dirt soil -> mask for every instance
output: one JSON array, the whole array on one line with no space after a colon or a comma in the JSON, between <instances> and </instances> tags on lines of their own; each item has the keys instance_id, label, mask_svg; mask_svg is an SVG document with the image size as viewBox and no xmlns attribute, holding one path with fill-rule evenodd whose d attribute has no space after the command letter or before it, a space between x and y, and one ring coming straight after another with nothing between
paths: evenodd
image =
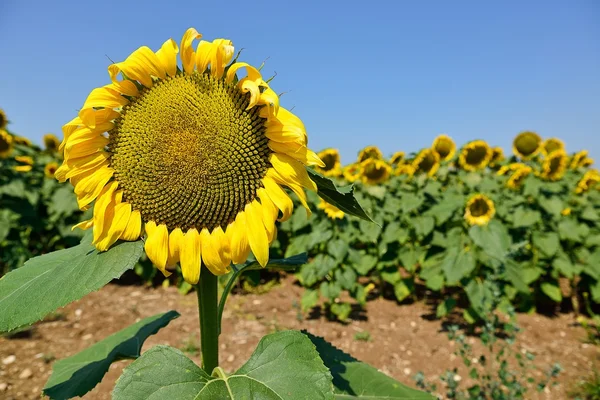
<instances>
[{"instance_id":1,"label":"dirt soil","mask_svg":"<svg viewBox=\"0 0 600 400\"><path fill-rule=\"evenodd\" d=\"M414 375L420 371L432 382L443 388L438 376L456 366L461 383L469 384L468 374L459 357L453 354L457 346L448 341L444 323L432 317L436 310L423 302L405 305L381 298L368 302L365 312L359 313L347 324L331 321L317 311L305 316L299 311L299 304L302 290L290 276L266 294L234 294L229 298L224 317L220 351L221 365L228 371L233 371L247 360L261 337L278 330L303 328L330 341L337 347L408 385L415 387ZM176 310L182 315L145 342L143 352L156 344L166 344L182 349L199 364L196 297L193 293L183 296L174 288L153 288L111 284L55 313L51 319L37 324L32 330L14 338L0 337L0 399L38 399L55 360L69 356L142 318L171 310ZM552 317L533 314L518 316L518 322L523 331L514 347L519 352L529 351L536 355L535 364L544 370L557 361L564 369L558 380L559 384L539 394L529 391L526 398L555 399L568 399L567 393L579 379L600 365L600 347L585 343L586 331L576 324L572 314L559 314ZM109 399L111 391L122 369L132 361L120 361L113 364L104 379L85 399ZM472 336L467 339L477 351L481 351L479 340ZM354 335L367 332L370 340L360 340ZM543 371L532 371L534 378L541 378Z\"/></svg>"}]
</instances>

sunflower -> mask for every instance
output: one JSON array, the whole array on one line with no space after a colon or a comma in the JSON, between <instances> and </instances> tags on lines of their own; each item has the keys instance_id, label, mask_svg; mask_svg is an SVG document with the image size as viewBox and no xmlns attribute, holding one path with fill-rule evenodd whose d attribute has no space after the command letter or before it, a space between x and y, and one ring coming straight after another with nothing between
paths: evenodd
<instances>
[{"instance_id":1,"label":"sunflower","mask_svg":"<svg viewBox=\"0 0 600 400\"><path fill-rule=\"evenodd\" d=\"M61 143L60 140L53 134L49 133L45 135L44 135L43 139L44 145L47 151L54 152L58 151L58 149Z\"/></svg>"},{"instance_id":2,"label":"sunflower","mask_svg":"<svg viewBox=\"0 0 600 400\"><path fill-rule=\"evenodd\" d=\"M542 167L543 169L541 176L544 179L554 181L561 179L564 175L567 169L567 165L568 157L564 150L557 150L552 152L544 159Z\"/></svg>"},{"instance_id":3,"label":"sunflower","mask_svg":"<svg viewBox=\"0 0 600 400\"><path fill-rule=\"evenodd\" d=\"M594 164L594 159L593 159L589 157L584 157L579 163L579 167L583 167L586 168Z\"/></svg>"},{"instance_id":4,"label":"sunflower","mask_svg":"<svg viewBox=\"0 0 600 400\"><path fill-rule=\"evenodd\" d=\"M412 166L414 170L414 173L424 173L431 177L436 173L439 168L440 164L440 157L438 153L432 148L425 148L427 149L422 149L412 162Z\"/></svg>"},{"instance_id":5,"label":"sunflower","mask_svg":"<svg viewBox=\"0 0 600 400\"><path fill-rule=\"evenodd\" d=\"M46 164L44 170L45 176L48 178L54 178L54 175L59 166L57 162L50 162Z\"/></svg>"},{"instance_id":6,"label":"sunflower","mask_svg":"<svg viewBox=\"0 0 600 400\"><path fill-rule=\"evenodd\" d=\"M385 181L389 178L391 171L391 167L387 163L382 160L378 160L369 158L361 163L361 179L363 183L372 185L380 183Z\"/></svg>"},{"instance_id":7,"label":"sunflower","mask_svg":"<svg viewBox=\"0 0 600 400\"><path fill-rule=\"evenodd\" d=\"M495 213L495 207L493 201L483 194L475 194L468 200L466 204L464 217L468 224L473 225L486 225L491 220Z\"/></svg>"},{"instance_id":8,"label":"sunflower","mask_svg":"<svg viewBox=\"0 0 600 400\"><path fill-rule=\"evenodd\" d=\"M401 164L405 159L405 152L401 151L397 151L399 152L394 153L391 158L389 163L391 164L389 165L395 166Z\"/></svg>"},{"instance_id":9,"label":"sunflower","mask_svg":"<svg viewBox=\"0 0 600 400\"><path fill-rule=\"evenodd\" d=\"M492 148L492 156L490 161L489 164L490 167L497 167L501 162L505 160L504 152L502 148L498 146Z\"/></svg>"},{"instance_id":10,"label":"sunflower","mask_svg":"<svg viewBox=\"0 0 600 400\"><path fill-rule=\"evenodd\" d=\"M0 158L7 158L11 153L13 149L13 143L14 143L12 135L8 134L9 133L2 129L0 129Z\"/></svg>"},{"instance_id":11,"label":"sunflower","mask_svg":"<svg viewBox=\"0 0 600 400\"><path fill-rule=\"evenodd\" d=\"M323 200L321 200L320 205L319 203L318 208L324 211L327 216L331 219L335 220L336 219L343 219L345 215L345 213L335 206Z\"/></svg>"},{"instance_id":12,"label":"sunflower","mask_svg":"<svg viewBox=\"0 0 600 400\"><path fill-rule=\"evenodd\" d=\"M475 140L465 145L462 149L459 156L459 164L465 171L473 171L485 168L489 163L492 157L492 150L485 140Z\"/></svg>"},{"instance_id":13,"label":"sunflower","mask_svg":"<svg viewBox=\"0 0 600 400\"><path fill-rule=\"evenodd\" d=\"M521 185L527 176L533 171L531 167L525 165L518 169L514 170L514 171L507 181L506 186L512 189L518 189Z\"/></svg>"},{"instance_id":14,"label":"sunflower","mask_svg":"<svg viewBox=\"0 0 600 400\"><path fill-rule=\"evenodd\" d=\"M581 193L587 191L597 185L600 181L600 173L595 169L593 170L588 170L583 176L577 184L575 191L577 193Z\"/></svg>"},{"instance_id":15,"label":"sunflower","mask_svg":"<svg viewBox=\"0 0 600 400\"><path fill-rule=\"evenodd\" d=\"M541 151L545 154L543 155L549 155L553 153L554 151L565 150L565 145L563 141L557 138L549 138L545 140L544 140Z\"/></svg>"},{"instance_id":16,"label":"sunflower","mask_svg":"<svg viewBox=\"0 0 600 400\"><path fill-rule=\"evenodd\" d=\"M527 168L528 166L527 165L523 163L517 162L518 163L513 163L506 165L502 167L498 170L497 175L505 175L509 172L513 172L518 170L522 168Z\"/></svg>"},{"instance_id":17,"label":"sunflower","mask_svg":"<svg viewBox=\"0 0 600 400\"><path fill-rule=\"evenodd\" d=\"M290 187L310 214L304 189L316 190L316 185L309 177L305 166L325 166L315 153L307 148L307 136L302 120L279 105L279 98L256 68L242 62L231 63L235 49L229 40L200 41L195 51L191 43L202 36L192 27L184 33L179 47L169 38L156 53L144 46L135 51L124 61L108 66L111 84L92 90L77 116L63 127L64 139L59 149L64 151L64 162L55 175L61 181L71 179L80 209L87 209L94 200L93 218L76 225L84 229L93 228L93 242L98 250L105 251L118 240L136 241L145 233L145 252L154 265L168 276L167 269L179 263L185 280L193 285L198 282L202 261L213 274L226 274L232 263L243 263L251 250L262 267L268 263L270 244L275 237L275 220L288 220L294 205L282 186ZM236 74L244 68L247 75L239 80ZM181 59L181 68L177 64L177 53Z\"/></svg>"},{"instance_id":18,"label":"sunflower","mask_svg":"<svg viewBox=\"0 0 600 400\"><path fill-rule=\"evenodd\" d=\"M542 149L542 139L537 133L529 131L525 131L520 133L514 138L513 143L513 153L517 156L524 160L527 160L532 158L539 153Z\"/></svg>"},{"instance_id":19,"label":"sunflower","mask_svg":"<svg viewBox=\"0 0 600 400\"><path fill-rule=\"evenodd\" d=\"M456 150L456 145L452 138L447 135L443 134L436 137L433 142L432 148L439 156L440 161L447 161L454 157Z\"/></svg>"},{"instance_id":20,"label":"sunflower","mask_svg":"<svg viewBox=\"0 0 600 400\"><path fill-rule=\"evenodd\" d=\"M357 161L359 164L368 159L372 159L383 160L383 155L380 149L376 146L367 146L359 152L359 153Z\"/></svg>"},{"instance_id":21,"label":"sunflower","mask_svg":"<svg viewBox=\"0 0 600 400\"><path fill-rule=\"evenodd\" d=\"M343 168L342 172L345 179L349 182L354 182L360 179L360 178L362 174L362 168L360 164L359 163L355 163L347 166Z\"/></svg>"},{"instance_id":22,"label":"sunflower","mask_svg":"<svg viewBox=\"0 0 600 400\"><path fill-rule=\"evenodd\" d=\"M561 211L561 215L566 216L567 216L571 215L572 209L568 207L566 208Z\"/></svg>"},{"instance_id":23,"label":"sunflower","mask_svg":"<svg viewBox=\"0 0 600 400\"><path fill-rule=\"evenodd\" d=\"M4 111L2 110L4 109L0 109L0 130L2 130L7 126L8 120Z\"/></svg>"},{"instance_id":24,"label":"sunflower","mask_svg":"<svg viewBox=\"0 0 600 400\"><path fill-rule=\"evenodd\" d=\"M315 168L318 172L325 176L329 176L336 177L342 174L340 158L339 150L335 149L327 149L318 153L319 158L324 162L324 167L319 167Z\"/></svg>"},{"instance_id":25,"label":"sunflower","mask_svg":"<svg viewBox=\"0 0 600 400\"><path fill-rule=\"evenodd\" d=\"M32 142L28 139L24 137L20 136L14 136L14 143L17 144L26 146L30 147L32 144Z\"/></svg>"},{"instance_id":26,"label":"sunflower","mask_svg":"<svg viewBox=\"0 0 600 400\"><path fill-rule=\"evenodd\" d=\"M21 163L18 165L13 167L15 171L20 172L28 172L32 170L34 161L32 157L28 156L16 156L15 159L18 163Z\"/></svg>"},{"instance_id":27,"label":"sunflower","mask_svg":"<svg viewBox=\"0 0 600 400\"><path fill-rule=\"evenodd\" d=\"M394 175L398 176L403 175L413 176L415 172L415 169L412 164L402 164L397 166L394 172Z\"/></svg>"}]
</instances>

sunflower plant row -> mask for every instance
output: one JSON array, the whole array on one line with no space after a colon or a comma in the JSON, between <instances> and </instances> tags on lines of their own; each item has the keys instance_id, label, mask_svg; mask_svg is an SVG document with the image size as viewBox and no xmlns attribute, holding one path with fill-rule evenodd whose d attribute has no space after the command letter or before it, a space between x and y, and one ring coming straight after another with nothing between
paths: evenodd
<instances>
[{"instance_id":1,"label":"sunflower plant row","mask_svg":"<svg viewBox=\"0 0 600 400\"><path fill-rule=\"evenodd\" d=\"M261 269L293 270L307 262L306 254L290 254L284 258L274 257L279 241L277 223L291 220L295 207L290 192L309 215L312 211L306 192L324 199L341 211L372 223L350 187L340 187L310 167L326 168L326 163L307 146L307 134L301 119L279 104L279 98L259 69L239 60L229 39L206 40L192 27L185 32L179 44L169 38L156 52L144 46L134 51L126 60L109 66L110 83L92 90L75 117L63 126L63 141L57 146L62 163L53 174L63 185L49 191L47 197L65 189L74 192L75 208L85 212L76 216L75 230L84 232L78 244L32 258L0 279L0 333L34 323L52 311L99 289L135 266L144 255L165 278L177 271L197 294L202 362L200 367L177 349L161 344L141 353L143 341L180 315L172 310L144 319L57 363L42 392L54 400L82 396L95 387L115 360L134 359L124 370L111 395L115 399L330 399L350 397L432 399L430 395L405 386L305 331L282 331L263 337L251 357L236 371L224 371L219 358L221 322L226 301L236 279L246 271ZM45 185L33 155L12 154L14 137L5 132L0 143L0 151L11 171L32 173L25 178L10 175L0 189L27 180L8 197ZM55 213L48 211L49 230L67 223L67 217L57 223ZM225 276L227 284L219 297L218 278ZM6 218L24 218L15 212Z\"/></svg>"},{"instance_id":2,"label":"sunflower plant row","mask_svg":"<svg viewBox=\"0 0 600 400\"><path fill-rule=\"evenodd\" d=\"M361 151L355 163L342 167L337 150L329 149L318 154L327 166L316 170L343 184L353 182L357 199L376 224L350 216L315 196L308 196L318 212L309 219L300 210L280 226L277 246L283 256L306 251L311 259L296 275L306 289L302 303L305 309L322 304L338 319L344 320L351 314L352 302L362 306L369 296L391 296L400 301L410 300L425 292L438 300L438 316L446 315L458 304L465 304L464 315L471 322L477 321L492 297L492 290L486 282L490 276L500 276L504 283L503 305L515 304L522 310L553 306L568 300L576 311L585 308L583 302L600 304L600 173L588 167L593 163L585 151L568 156L561 141L555 138L544 141L534 132L523 132L514 139L514 156L505 158L501 148L492 148L485 141L475 140L458 149L452 139L445 135L438 137L430 147L408 157L400 151L387 160L373 145Z\"/></svg>"}]
</instances>

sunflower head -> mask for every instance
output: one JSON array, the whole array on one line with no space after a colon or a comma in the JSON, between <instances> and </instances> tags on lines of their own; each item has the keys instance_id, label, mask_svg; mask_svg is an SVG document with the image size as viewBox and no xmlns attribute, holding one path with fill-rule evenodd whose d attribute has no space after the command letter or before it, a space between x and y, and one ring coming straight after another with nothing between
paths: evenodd
<instances>
[{"instance_id":1,"label":"sunflower head","mask_svg":"<svg viewBox=\"0 0 600 400\"><path fill-rule=\"evenodd\" d=\"M539 153L542 149L542 139L537 133L529 131L525 131L520 133L514 138L513 143L513 151L515 155L524 160L528 160L532 158Z\"/></svg>"},{"instance_id":2,"label":"sunflower head","mask_svg":"<svg viewBox=\"0 0 600 400\"><path fill-rule=\"evenodd\" d=\"M483 194L475 194L469 198L466 204L464 217L469 225L486 225L493 217L495 213L495 207L493 201Z\"/></svg>"},{"instance_id":3,"label":"sunflower head","mask_svg":"<svg viewBox=\"0 0 600 400\"><path fill-rule=\"evenodd\" d=\"M526 165L521 166L523 167L513 170L513 171L506 184L506 186L512 189L517 189L520 187L527 176L533 172L532 168Z\"/></svg>"},{"instance_id":4,"label":"sunflower head","mask_svg":"<svg viewBox=\"0 0 600 400\"><path fill-rule=\"evenodd\" d=\"M27 138L20 136L14 136L14 143L19 145L23 145L29 147L33 146L32 145L32 142Z\"/></svg>"},{"instance_id":5,"label":"sunflower head","mask_svg":"<svg viewBox=\"0 0 600 400\"><path fill-rule=\"evenodd\" d=\"M487 167L492 157L492 150L485 140L475 140L465 145L462 149L459 156L459 164L461 168L467 171L475 171Z\"/></svg>"},{"instance_id":6,"label":"sunflower head","mask_svg":"<svg viewBox=\"0 0 600 400\"><path fill-rule=\"evenodd\" d=\"M544 155L549 155L553 153L554 151L558 151L560 150L565 151L565 145L563 141L557 138L549 138L543 141L541 152L542 151Z\"/></svg>"},{"instance_id":7,"label":"sunflower head","mask_svg":"<svg viewBox=\"0 0 600 400\"><path fill-rule=\"evenodd\" d=\"M322 160L325 165L322 167L316 167L316 170L323 175L326 176L336 177L341 175L342 171L341 168L340 155L338 149L327 149L318 153L319 158Z\"/></svg>"},{"instance_id":8,"label":"sunflower head","mask_svg":"<svg viewBox=\"0 0 600 400\"><path fill-rule=\"evenodd\" d=\"M397 166L394 172L394 175L398 176L402 175L406 175L410 177L412 177L415 173L415 169L413 165L411 164L402 164Z\"/></svg>"},{"instance_id":9,"label":"sunflower head","mask_svg":"<svg viewBox=\"0 0 600 400\"><path fill-rule=\"evenodd\" d=\"M15 159L19 164L16 166L14 166L14 170L18 172L28 172L32 170L34 162L33 158L30 156L16 156Z\"/></svg>"},{"instance_id":10,"label":"sunflower head","mask_svg":"<svg viewBox=\"0 0 600 400\"><path fill-rule=\"evenodd\" d=\"M383 160L383 155L380 149L376 146L367 146L359 152L357 163L361 163L366 160L369 159Z\"/></svg>"},{"instance_id":11,"label":"sunflower head","mask_svg":"<svg viewBox=\"0 0 600 400\"><path fill-rule=\"evenodd\" d=\"M9 133L2 129L0 129L0 158L7 158L11 153L12 152L14 143L13 136L9 134Z\"/></svg>"},{"instance_id":12,"label":"sunflower head","mask_svg":"<svg viewBox=\"0 0 600 400\"><path fill-rule=\"evenodd\" d=\"M587 150L583 150L576 153L570 158L569 167L571 169L576 169L580 167L584 159L585 160L586 159L588 155L588 151Z\"/></svg>"},{"instance_id":13,"label":"sunflower head","mask_svg":"<svg viewBox=\"0 0 600 400\"><path fill-rule=\"evenodd\" d=\"M355 163L347 166L343 168L343 175L345 179L349 182L354 182L360 179L360 178L362 174L362 169L361 164L357 163Z\"/></svg>"},{"instance_id":14,"label":"sunflower head","mask_svg":"<svg viewBox=\"0 0 600 400\"><path fill-rule=\"evenodd\" d=\"M576 190L575 188L576 193L580 193L585 192L596 186L600 181L600 174L597 170L593 169L587 171L580 180L577 184Z\"/></svg>"},{"instance_id":15,"label":"sunflower head","mask_svg":"<svg viewBox=\"0 0 600 400\"><path fill-rule=\"evenodd\" d=\"M586 157L582 159L579 164L579 167L587 168L594 164L594 159L589 157Z\"/></svg>"},{"instance_id":16,"label":"sunflower head","mask_svg":"<svg viewBox=\"0 0 600 400\"><path fill-rule=\"evenodd\" d=\"M550 153L544 160L542 165L543 169L541 176L544 179L554 181L561 179L564 175L566 171L567 167L568 157L564 150L557 150Z\"/></svg>"},{"instance_id":17,"label":"sunflower head","mask_svg":"<svg viewBox=\"0 0 600 400\"><path fill-rule=\"evenodd\" d=\"M51 152L57 152L61 143L59 139L53 134L49 133L45 135L44 134L43 140L46 151L47 150Z\"/></svg>"},{"instance_id":18,"label":"sunflower head","mask_svg":"<svg viewBox=\"0 0 600 400\"><path fill-rule=\"evenodd\" d=\"M56 171L59 167L58 163L53 161L46 164L44 168L44 173L47 178L53 178L55 177L55 173Z\"/></svg>"},{"instance_id":19,"label":"sunflower head","mask_svg":"<svg viewBox=\"0 0 600 400\"><path fill-rule=\"evenodd\" d=\"M318 206L318 208L324 211L325 213L329 218L334 220L339 219L343 219L345 215L345 213L335 206L323 200L321 200Z\"/></svg>"},{"instance_id":20,"label":"sunflower head","mask_svg":"<svg viewBox=\"0 0 600 400\"><path fill-rule=\"evenodd\" d=\"M231 63L234 53L232 42L225 39L201 41L195 49L192 42L202 37L194 28L185 31L179 47L171 38L156 52L145 46L135 51L124 61L108 66L111 83L91 91L77 116L63 127L64 139L60 147L64 152L63 162L54 175L61 181L69 179L74 186L79 207L86 210L94 201L93 218L78 225L85 229L93 227L93 244L102 252L118 240L135 241L143 235L146 255L167 276L167 269L180 263L185 281L197 284L202 262L213 274L226 274L232 263L243 263L251 250L262 267L268 262L270 244L275 237L275 221L289 219L293 209L292 200L284 190L285 185L294 192L310 213L304 189L316 190L316 185L309 177L305 166L325 166L316 154L307 148L307 136L302 120L279 105L279 98L255 67L243 62Z\"/></svg>"},{"instance_id":21,"label":"sunflower head","mask_svg":"<svg viewBox=\"0 0 600 400\"><path fill-rule=\"evenodd\" d=\"M361 163L361 179L363 183L367 184L372 185L384 182L389 178L391 171L391 167L385 161L369 158Z\"/></svg>"},{"instance_id":22,"label":"sunflower head","mask_svg":"<svg viewBox=\"0 0 600 400\"><path fill-rule=\"evenodd\" d=\"M0 109L0 130L1 130L5 129L8 123L8 120L5 113L3 109Z\"/></svg>"},{"instance_id":23,"label":"sunflower head","mask_svg":"<svg viewBox=\"0 0 600 400\"><path fill-rule=\"evenodd\" d=\"M398 151L393 154L390 160L390 165L395 166L400 164L404 162L405 158L405 152L401 151Z\"/></svg>"},{"instance_id":24,"label":"sunflower head","mask_svg":"<svg viewBox=\"0 0 600 400\"><path fill-rule=\"evenodd\" d=\"M425 148L427 149L422 149L412 162L412 166L416 174L420 173L424 173L431 177L436 173L439 168L440 164L440 157L438 153L432 148Z\"/></svg>"},{"instance_id":25,"label":"sunflower head","mask_svg":"<svg viewBox=\"0 0 600 400\"><path fill-rule=\"evenodd\" d=\"M443 134L436 137L433 142L432 148L439 156L440 161L447 161L453 158L456 151L456 145L452 138L447 135Z\"/></svg>"},{"instance_id":26,"label":"sunflower head","mask_svg":"<svg viewBox=\"0 0 600 400\"><path fill-rule=\"evenodd\" d=\"M502 148L498 146L492 148L492 156L489 164L491 167L495 167L499 165L501 162L505 160L504 152Z\"/></svg>"}]
</instances>

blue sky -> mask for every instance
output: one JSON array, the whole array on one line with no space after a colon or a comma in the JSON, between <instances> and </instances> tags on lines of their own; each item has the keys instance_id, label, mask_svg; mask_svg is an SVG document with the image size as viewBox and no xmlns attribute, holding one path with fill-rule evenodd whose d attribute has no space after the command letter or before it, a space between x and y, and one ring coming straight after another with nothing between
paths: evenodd
<instances>
[{"instance_id":1,"label":"blue sky","mask_svg":"<svg viewBox=\"0 0 600 400\"><path fill-rule=\"evenodd\" d=\"M107 70L110 60L119 61L144 44L155 50L170 36L178 43L185 29L193 25L209 40L220 37L232 39L236 48L244 48L241 59L258 65L267 58L264 75L278 74L271 86L278 92L287 92L281 99L282 106L294 109L307 125L310 148L339 147L344 163L352 162L360 148L374 143L388 155L397 150L414 151L429 145L437 134L448 133L460 144L478 137L508 149L516 132L533 129L545 137L558 136L566 141L569 152L586 148L600 161L600 4L597 0L461 1L296 1L218 1L166 2L105 1L99 2L65 1L54 2L3 0L0 6L0 104L12 122L11 130L39 142L46 132L60 133L61 126L74 116L92 88L109 83Z\"/></svg>"}]
</instances>

